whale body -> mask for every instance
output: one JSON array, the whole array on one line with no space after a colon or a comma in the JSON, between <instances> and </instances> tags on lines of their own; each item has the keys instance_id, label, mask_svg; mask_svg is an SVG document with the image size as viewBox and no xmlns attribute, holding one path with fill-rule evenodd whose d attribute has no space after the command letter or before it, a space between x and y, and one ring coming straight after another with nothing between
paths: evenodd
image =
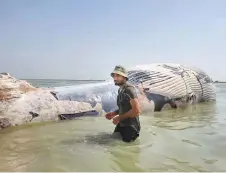
<instances>
[{"instance_id":1,"label":"whale body","mask_svg":"<svg viewBox=\"0 0 226 173\"><path fill-rule=\"evenodd\" d=\"M100 104L102 108L105 112L116 111L117 107L116 101L118 92L118 87L111 81L103 81L105 82L92 83L88 84L84 84L73 86L59 87L55 87L54 90L56 94L56 98L59 100L67 100L74 101L83 102L91 104L91 106L95 106L96 104ZM154 102L150 100L146 97L145 93L143 93L139 87L135 86L139 101L140 101L142 110L145 111L153 111L154 109Z\"/></svg>"},{"instance_id":2,"label":"whale body","mask_svg":"<svg viewBox=\"0 0 226 173\"><path fill-rule=\"evenodd\" d=\"M158 63L159 64L140 65L133 67L128 70L129 78L129 82L135 86L137 93L139 97L139 101L143 101L142 105L146 105L144 109L145 110L161 111L165 108L176 108L182 105L208 101L216 101L216 89L214 84L212 80L206 73L199 69L194 67L188 67L178 64L162 63ZM118 91L118 87L114 85L113 81L105 81L105 82L66 87L56 87L55 90L57 93L56 95L59 100L71 100L87 102L93 105L100 103L104 111L108 112L113 111L117 109L116 100Z\"/></svg>"},{"instance_id":3,"label":"whale body","mask_svg":"<svg viewBox=\"0 0 226 173\"><path fill-rule=\"evenodd\" d=\"M63 100L61 101L56 99L53 94L54 90L50 89L40 88L36 88L27 82L22 80L19 80L11 76L7 73L1 73L0 76L0 129L6 128L6 127L19 125L34 122L50 121L54 121L62 119L61 115L70 114L79 115L88 112L98 111L102 110L100 105L96 105L93 107L88 103L73 101Z\"/></svg>"},{"instance_id":4,"label":"whale body","mask_svg":"<svg viewBox=\"0 0 226 173\"><path fill-rule=\"evenodd\" d=\"M11 76L7 73L0 73L0 129L11 126L35 122L48 121L53 121L65 119L71 119L78 116L91 115L99 115L102 111L107 112L113 111L117 109L116 100L118 92L118 87L114 85L113 81L107 81L95 83L72 86L50 88L36 88L34 87L26 81L17 79ZM175 109L181 106L196 103L216 100L216 88L211 78L204 72L197 68L184 66L179 64L159 63L160 64L139 65L128 69L129 78L129 82L133 84L136 90L142 111L162 111L166 109Z\"/></svg>"},{"instance_id":5,"label":"whale body","mask_svg":"<svg viewBox=\"0 0 226 173\"><path fill-rule=\"evenodd\" d=\"M200 69L193 67L189 67L179 64L165 63L158 64L140 65L134 67L129 70L129 76L130 82L135 85L139 85L141 83L145 90L146 96L151 100L155 101L155 110L160 111L166 103L170 101L171 107L175 108L179 106L177 105L188 103L208 102L216 100L216 88L213 81L205 72Z\"/></svg>"}]
</instances>

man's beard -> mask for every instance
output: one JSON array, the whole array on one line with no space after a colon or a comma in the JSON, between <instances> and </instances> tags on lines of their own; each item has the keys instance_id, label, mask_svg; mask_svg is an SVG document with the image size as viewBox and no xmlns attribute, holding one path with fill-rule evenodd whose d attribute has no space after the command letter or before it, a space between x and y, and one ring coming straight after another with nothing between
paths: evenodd
<instances>
[{"instance_id":1,"label":"man's beard","mask_svg":"<svg viewBox=\"0 0 226 173\"><path fill-rule=\"evenodd\" d=\"M115 85L117 86L121 86L125 84L125 81L121 81L121 82L114 81Z\"/></svg>"}]
</instances>

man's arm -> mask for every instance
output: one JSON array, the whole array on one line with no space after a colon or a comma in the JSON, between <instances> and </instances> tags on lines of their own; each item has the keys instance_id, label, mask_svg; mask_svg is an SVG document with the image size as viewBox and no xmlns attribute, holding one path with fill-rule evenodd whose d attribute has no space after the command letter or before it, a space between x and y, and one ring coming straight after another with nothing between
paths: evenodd
<instances>
[{"instance_id":1,"label":"man's arm","mask_svg":"<svg viewBox=\"0 0 226 173\"><path fill-rule=\"evenodd\" d=\"M117 109L116 111L110 112L105 115L106 118L110 120L111 119L118 115L118 111L119 112Z\"/></svg>"},{"instance_id":2,"label":"man's arm","mask_svg":"<svg viewBox=\"0 0 226 173\"><path fill-rule=\"evenodd\" d=\"M115 116L119 114L119 109L118 109L114 111L111 113Z\"/></svg>"},{"instance_id":3,"label":"man's arm","mask_svg":"<svg viewBox=\"0 0 226 173\"><path fill-rule=\"evenodd\" d=\"M136 94L135 88L131 87L125 91L130 100L131 108L131 110L130 110L124 114L119 116L120 117L120 121L125 120L123 119L135 117L139 115L141 111L140 110L140 105L138 99L137 92Z\"/></svg>"}]
</instances>

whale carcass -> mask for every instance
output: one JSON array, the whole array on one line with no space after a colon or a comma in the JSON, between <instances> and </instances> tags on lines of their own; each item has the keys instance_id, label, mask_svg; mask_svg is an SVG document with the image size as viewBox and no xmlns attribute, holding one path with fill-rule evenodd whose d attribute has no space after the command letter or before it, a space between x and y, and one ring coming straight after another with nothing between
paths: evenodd
<instances>
[{"instance_id":1,"label":"whale carcass","mask_svg":"<svg viewBox=\"0 0 226 173\"><path fill-rule=\"evenodd\" d=\"M58 87L50 89L48 88L36 88L24 80L19 80L11 76L7 73L0 73L0 129L10 126L23 124L32 122L49 121L68 119L72 116L91 114L103 111L108 112L117 109L116 100L118 91L118 87L114 85L113 81L107 81L95 83L78 85L74 86ZM141 105L142 111L160 111L169 108L176 108L183 105L205 101L215 101L216 99L215 85L209 76L199 69L198 69L177 64L152 64L148 65L139 65L129 69L129 82L135 85L139 101Z\"/></svg>"},{"instance_id":2,"label":"whale carcass","mask_svg":"<svg viewBox=\"0 0 226 173\"><path fill-rule=\"evenodd\" d=\"M34 87L27 82L23 80L19 80L11 76L7 73L1 73L0 76L0 129L5 128L9 126L13 126L32 122L53 121L63 119L60 115L71 114L83 115L88 112L91 113L101 110L101 105L96 105L93 107L88 103L73 101L64 100L62 101L56 99L54 95L54 90L51 89L37 88Z\"/></svg>"},{"instance_id":3,"label":"whale carcass","mask_svg":"<svg viewBox=\"0 0 226 173\"><path fill-rule=\"evenodd\" d=\"M213 81L206 73L199 69L194 67L189 67L178 64L174 64L166 63L164 64L159 64L139 65L134 67L130 69L129 74L130 82L138 86L141 84L145 91L146 96L149 100L153 100L155 104L155 111L160 111L165 105L169 103L171 108L177 108L180 104L204 102L209 101L216 101L216 89Z\"/></svg>"},{"instance_id":4,"label":"whale carcass","mask_svg":"<svg viewBox=\"0 0 226 173\"><path fill-rule=\"evenodd\" d=\"M175 108L188 104L201 102L206 101L216 101L216 91L215 86L212 80L206 73L201 70L197 68L192 67L188 67L178 64L171 64L167 63L163 64L157 63L159 64L140 65L133 67L128 70L129 76L129 82L133 84L136 88L138 95L143 111L148 110L160 111L167 108ZM103 109L107 112L115 110L117 108L116 101L118 87L114 86L113 80L107 82L66 87L59 87L55 88L57 98L60 100L74 100L78 101L87 102L93 105L100 103Z\"/></svg>"}]
</instances>

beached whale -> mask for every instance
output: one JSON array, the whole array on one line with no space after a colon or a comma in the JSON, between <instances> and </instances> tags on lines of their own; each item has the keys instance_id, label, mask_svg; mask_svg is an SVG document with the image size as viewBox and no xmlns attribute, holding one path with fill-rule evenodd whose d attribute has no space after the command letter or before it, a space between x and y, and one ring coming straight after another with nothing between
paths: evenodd
<instances>
[{"instance_id":1,"label":"beached whale","mask_svg":"<svg viewBox=\"0 0 226 173\"><path fill-rule=\"evenodd\" d=\"M73 86L55 87L54 89L55 93L55 97L59 100L66 100L83 102L90 103L92 107L99 103L104 111L107 112L113 111L117 109L116 101L118 92L118 87L112 82L114 81L104 81L102 82L85 84ZM154 111L154 103L152 100L148 99L146 95L141 87L135 86L138 96L142 110L143 111Z\"/></svg>"},{"instance_id":2,"label":"beached whale","mask_svg":"<svg viewBox=\"0 0 226 173\"><path fill-rule=\"evenodd\" d=\"M157 64L140 65L133 67L129 70L129 76L130 82L137 86L142 85L145 91L146 96L149 100L153 100L155 104L155 111L161 111L164 106L169 103L171 108L175 108L182 104L188 104L202 102L208 102L216 100L216 88L213 81L205 72L200 69L193 67L189 67L182 65L178 64L166 63L155 63Z\"/></svg>"},{"instance_id":3,"label":"beached whale","mask_svg":"<svg viewBox=\"0 0 226 173\"><path fill-rule=\"evenodd\" d=\"M108 112L117 109L116 100L118 89L114 84L113 81L106 81L93 84L85 84L75 86L59 87L50 89L40 88L36 88L27 82L22 80L19 80L11 76L7 73L0 73L0 129L5 127L33 122L50 121L66 119L70 119L79 116L90 115L96 115L102 111ZM143 113L145 111L159 111L170 108L176 108L185 105L205 101L216 101L216 93L214 83L208 75L199 69L187 67L177 64L152 64L148 65L141 65L133 67L129 69L129 82L135 86Z\"/></svg>"},{"instance_id":4,"label":"beached whale","mask_svg":"<svg viewBox=\"0 0 226 173\"><path fill-rule=\"evenodd\" d=\"M63 117L59 115L75 114L78 116L83 115L87 112L91 114L96 111L102 111L101 105L96 105L93 107L88 103L73 101L67 101L69 100L61 101L57 100L52 93L53 91L52 89L36 88L27 82L22 80L19 80L11 76L7 73L1 73L0 76L0 129L5 128L9 126L13 126L32 122L53 121L63 119Z\"/></svg>"},{"instance_id":5,"label":"beached whale","mask_svg":"<svg viewBox=\"0 0 226 173\"><path fill-rule=\"evenodd\" d=\"M19 125L34 122L53 121L69 119L72 119L76 117L89 115L88 116L100 115L102 111L102 105L97 102L93 105L85 100L77 99L80 101L74 101L69 98L60 100L57 98L55 89L43 88L36 88L30 84L26 81L17 79L11 76L7 73L1 73L0 76L0 129L6 128L6 127ZM144 96L140 95L139 97L144 108L146 100L146 108L153 110L152 108L153 104ZM76 91L88 96L89 96L89 92L85 93L80 90ZM107 90L100 90L105 95L107 95ZM106 88L109 89L112 93L112 88ZM108 99L102 101L108 102Z\"/></svg>"},{"instance_id":6,"label":"beached whale","mask_svg":"<svg viewBox=\"0 0 226 173\"><path fill-rule=\"evenodd\" d=\"M204 101L216 101L216 91L215 86L212 80L206 73L201 70L197 68L191 67L187 67L179 64L159 63L158 64L140 65L130 68L128 72L129 74L129 82L133 84L136 87L140 103L142 101L143 111L148 110L160 111L164 109L171 108L175 108L189 104L196 103ZM59 87L55 88L56 93L56 97L60 100L74 100L78 101L87 102L93 105L97 103L101 104L103 109L107 112L117 109L116 100L118 89L119 88L114 85L113 81L107 81L94 84L88 84L75 86L65 87ZM150 102L148 104L147 98Z\"/></svg>"}]
</instances>

